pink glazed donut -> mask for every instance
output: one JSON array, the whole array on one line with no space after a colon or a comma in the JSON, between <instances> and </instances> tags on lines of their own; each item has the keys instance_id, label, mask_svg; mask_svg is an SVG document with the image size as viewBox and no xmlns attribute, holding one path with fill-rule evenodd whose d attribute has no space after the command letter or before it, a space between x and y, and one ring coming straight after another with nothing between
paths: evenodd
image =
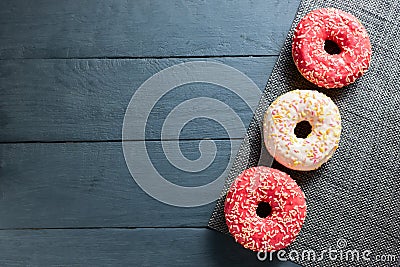
<instances>
[{"instance_id":1,"label":"pink glazed donut","mask_svg":"<svg viewBox=\"0 0 400 267\"><path fill-rule=\"evenodd\" d=\"M237 242L248 249L259 252L267 252L279 250L285 248L293 242L299 234L306 217L307 209L305 195L301 189L289 175L281 171L275 169L262 166L245 169L236 179L231 186L227 194L224 211L227 225L230 232Z\"/></svg>"},{"instance_id":2,"label":"pink glazed donut","mask_svg":"<svg viewBox=\"0 0 400 267\"><path fill-rule=\"evenodd\" d=\"M340 88L354 82L366 72L369 66L371 57L371 46L368 34L365 28L357 18L350 14L340 10L332 8L323 8L312 11L302 18L295 30L292 45L292 54L295 64L300 72L306 79L320 87L329 88Z\"/></svg>"}]
</instances>

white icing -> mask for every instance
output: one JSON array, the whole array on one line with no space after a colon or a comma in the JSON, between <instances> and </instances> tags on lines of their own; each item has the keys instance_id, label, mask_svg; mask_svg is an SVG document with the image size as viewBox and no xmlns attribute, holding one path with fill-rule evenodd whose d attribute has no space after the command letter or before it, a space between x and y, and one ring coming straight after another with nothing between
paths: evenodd
<instances>
[{"instance_id":1,"label":"white icing","mask_svg":"<svg viewBox=\"0 0 400 267\"><path fill-rule=\"evenodd\" d=\"M341 119L338 107L334 103L331 99L322 93L310 90L294 90L278 97L270 106L267 110L264 117L264 141L267 149L272 156L281 164L291 169L306 171L316 169L331 158L338 145L341 131ZM306 120L312 125L312 132L305 138L299 138L293 133L297 123Z\"/></svg>"}]
</instances>

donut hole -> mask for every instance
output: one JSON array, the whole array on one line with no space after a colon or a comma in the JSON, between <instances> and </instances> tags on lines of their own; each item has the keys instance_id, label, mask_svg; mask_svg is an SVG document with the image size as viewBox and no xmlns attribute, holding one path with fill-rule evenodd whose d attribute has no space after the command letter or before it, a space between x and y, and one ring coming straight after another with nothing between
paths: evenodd
<instances>
[{"instance_id":1,"label":"donut hole","mask_svg":"<svg viewBox=\"0 0 400 267\"><path fill-rule=\"evenodd\" d=\"M303 138L303 139L308 137L308 135L312 132L312 128L311 124L307 121L299 121L294 129L294 134L295 134L297 138Z\"/></svg>"},{"instance_id":2,"label":"donut hole","mask_svg":"<svg viewBox=\"0 0 400 267\"><path fill-rule=\"evenodd\" d=\"M272 208L269 203L265 202L260 202L258 205L257 210L256 208L256 213L259 217L264 218L268 217L271 213L272 212Z\"/></svg>"},{"instance_id":3,"label":"donut hole","mask_svg":"<svg viewBox=\"0 0 400 267\"><path fill-rule=\"evenodd\" d=\"M339 54L341 53L341 49L339 45L335 42L331 40L326 40L324 44L324 49L328 54L332 55Z\"/></svg>"}]
</instances>

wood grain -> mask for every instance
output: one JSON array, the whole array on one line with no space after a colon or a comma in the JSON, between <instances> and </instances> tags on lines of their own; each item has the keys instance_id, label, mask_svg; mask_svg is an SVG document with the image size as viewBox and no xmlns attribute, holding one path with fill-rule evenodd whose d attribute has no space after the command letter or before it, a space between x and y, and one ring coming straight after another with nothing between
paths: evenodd
<instances>
[{"instance_id":1,"label":"wood grain","mask_svg":"<svg viewBox=\"0 0 400 267\"><path fill-rule=\"evenodd\" d=\"M125 163L120 140L124 113L130 99L140 85L158 71L175 64L196 60L212 60L227 64L245 73L263 90L299 4L299 0L212 1L132 1L116 0L105 2L86 0L76 2L65 0L56 1L42 0L32 2L20 0L0 0L0 158L0 266L244 266L298 266L289 262L259 263L254 253L244 249L227 236L205 228L214 207L214 203L194 208L182 208L166 205L149 196L135 183ZM165 157L160 141L163 118L178 104L187 99L202 96L212 97L230 105L247 126L253 114L237 97L220 87L195 84L179 88L164 96L152 112L146 128L147 152L156 170L170 182L184 186L197 186L211 182L229 168L229 158L235 155L243 132L238 128L230 137L222 126L210 120L201 119L193 120L182 129L179 145L185 158L194 160L200 157L199 139L216 139L217 155L212 165L200 172L188 173L175 168ZM166 133L162 138L174 142L175 135ZM225 114L223 109L212 106L212 112ZM145 176L149 170L136 166ZM203 156L210 156L214 151L205 150ZM153 104L143 98L143 105Z\"/></svg>"},{"instance_id":2,"label":"wood grain","mask_svg":"<svg viewBox=\"0 0 400 267\"><path fill-rule=\"evenodd\" d=\"M196 60L206 59L172 59L102 60L3 60L0 65L0 142L41 141L66 141L121 140L123 118L130 99L140 85L157 72L176 64ZM155 106L147 123L146 140L160 140L163 121L173 108L182 102L197 97L208 97L220 100L233 108L247 127L253 113L238 96L224 88L203 83L195 83L179 87L164 96ZM237 69L245 74L256 83L260 90L264 88L277 57L250 58L216 58L210 60L226 64ZM193 139L210 138L214 139L229 138L224 128L210 120L198 119L190 122L183 130L180 137L184 139ZM226 114L224 107L212 105L207 108L215 114ZM242 138L243 130L233 125L234 131L231 138ZM154 105L147 98L143 98L141 105ZM167 133L163 139L173 139L175 135ZM224 123L232 123L232 118L227 115ZM148 97L158 94L149 90ZM259 95L252 96L257 104ZM172 128L178 129L182 126L178 124Z\"/></svg>"},{"instance_id":3,"label":"wood grain","mask_svg":"<svg viewBox=\"0 0 400 267\"><path fill-rule=\"evenodd\" d=\"M94 142L90 143L52 143L0 144L0 229L23 228L100 227L169 227L206 226L213 209L214 203L200 207L190 208L173 207L160 202L147 195L133 180L124 161L121 142ZM147 142L147 152L156 168L164 178L173 183L184 186L197 186L209 183L219 177L228 166L230 156L236 155L240 140L231 141L215 141L217 152L214 162L205 170L193 173L184 172L174 167L165 157L159 141ZM180 141L182 152L187 158L194 160L200 156L199 141ZM210 156L213 151L205 151L203 156ZM142 169L144 177L151 170ZM140 170L141 166L135 166Z\"/></svg>"},{"instance_id":4,"label":"wood grain","mask_svg":"<svg viewBox=\"0 0 400 267\"><path fill-rule=\"evenodd\" d=\"M294 267L299 265L289 262L280 262L275 259L273 263L258 261L255 253L240 246L229 236L207 229L68 229L61 230L16 230L0 230L0 265L7 266L142 266L245 266L269 266L273 267L283 266Z\"/></svg>"},{"instance_id":5,"label":"wood grain","mask_svg":"<svg viewBox=\"0 0 400 267\"><path fill-rule=\"evenodd\" d=\"M21 58L56 58L143 57L196 56L247 55L277 55L283 43L299 4L299 0L243 1L175 1L132 1L116 0L102 3L92 0L73 2L65 0L59 1L44 0L28 3L23 0L5 0L0 2L0 59Z\"/></svg>"}]
</instances>

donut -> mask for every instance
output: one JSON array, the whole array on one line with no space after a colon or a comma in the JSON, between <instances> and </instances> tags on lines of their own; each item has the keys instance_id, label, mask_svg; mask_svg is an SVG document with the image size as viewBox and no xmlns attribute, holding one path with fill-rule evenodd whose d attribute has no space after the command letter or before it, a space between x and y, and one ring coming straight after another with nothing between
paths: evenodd
<instances>
[{"instance_id":1,"label":"donut","mask_svg":"<svg viewBox=\"0 0 400 267\"><path fill-rule=\"evenodd\" d=\"M264 116L263 131L265 145L270 154L281 164L291 169L305 171L313 170L318 168L332 157L333 153L338 147L341 131L341 117L338 108L330 98L322 93L314 90L294 90L280 96L269 106ZM309 133L303 133L305 136L297 136L295 132L298 123L304 123L309 124Z\"/></svg>"},{"instance_id":2,"label":"donut","mask_svg":"<svg viewBox=\"0 0 400 267\"><path fill-rule=\"evenodd\" d=\"M292 42L292 53L293 59L300 73L309 81L320 87L331 88L340 88L354 82L366 72L369 66L372 52L370 41L367 31L358 19L352 15L343 11L332 8L323 8L312 11L302 18L295 30Z\"/></svg>"},{"instance_id":3,"label":"donut","mask_svg":"<svg viewBox=\"0 0 400 267\"><path fill-rule=\"evenodd\" d=\"M304 193L292 178L287 174L281 171L275 169L262 166L245 169L235 180L231 186L226 196L224 212L226 221L229 231L236 241L246 248L258 252L268 252L283 249L293 242L300 232L306 216L306 201ZM260 206L264 209L260 212Z\"/></svg>"}]
</instances>

